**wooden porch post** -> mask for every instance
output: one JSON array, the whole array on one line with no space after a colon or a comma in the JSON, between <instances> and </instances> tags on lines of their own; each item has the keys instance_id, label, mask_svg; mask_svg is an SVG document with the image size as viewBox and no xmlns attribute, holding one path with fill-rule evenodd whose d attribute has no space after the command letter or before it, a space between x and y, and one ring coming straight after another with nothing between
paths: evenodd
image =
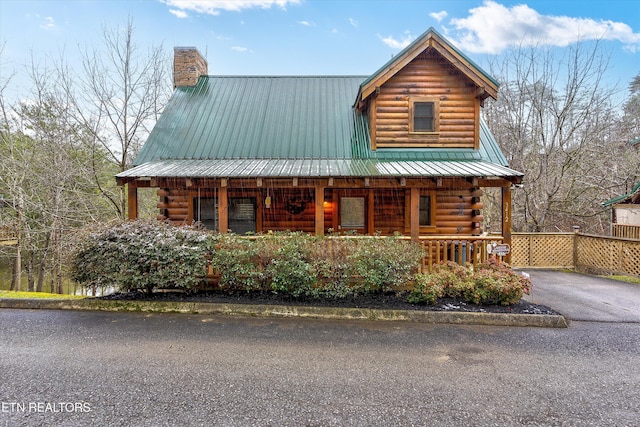
<instances>
[{"instance_id":1,"label":"wooden porch post","mask_svg":"<svg viewBox=\"0 0 640 427\"><path fill-rule=\"evenodd\" d=\"M324 233L324 187L316 184L315 191L315 236L322 236Z\"/></svg>"},{"instance_id":2,"label":"wooden porch post","mask_svg":"<svg viewBox=\"0 0 640 427\"><path fill-rule=\"evenodd\" d=\"M512 240L512 228L511 190L510 186L502 187L502 232L504 243L511 246ZM504 261L509 264L511 263L511 252L505 256Z\"/></svg>"},{"instance_id":3,"label":"wooden porch post","mask_svg":"<svg viewBox=\"0 0 640 427\"><path fill-rule=\"evenodd\" d=\"M375 205L374 201L375 201L374 197L375 197L373 189L369 189L367 200L367 235L375 235L375 226L374 222L375 214Z\"/></svg>"},{"instance_id":4,"label":"wooden porch post","mask_svg":"<svg viewBox=\"0 0 640 427\"><path fill-rule=\"evenodd\" d=\"M138 197L137 187L130 182L127 186L128 192L128 220L136 220L138 217Z\"/></svg>"},{"instance_id":5,"label":"wooden porch post","mask_svg":"<svg viewBox=\"0 0 640 427\"><path fill-rule=\"evenodd\" d=\"M228 187L224 186L219 189L218 211L219 231L221 233L228 233L228 193L227 188Z\"/></svg>"},{"instance_id":6,"label":"wooden porch post","mask_svg":"<svg viewBox=\"0 0 640 427\"><path fill-rule=\"evenodd\" d=\"M411 239L414 241L418 241L420 232L419 216L420 200L420 189L417 187L411 187L410 194L410 227Z\"/></svg>"}]
</instances>

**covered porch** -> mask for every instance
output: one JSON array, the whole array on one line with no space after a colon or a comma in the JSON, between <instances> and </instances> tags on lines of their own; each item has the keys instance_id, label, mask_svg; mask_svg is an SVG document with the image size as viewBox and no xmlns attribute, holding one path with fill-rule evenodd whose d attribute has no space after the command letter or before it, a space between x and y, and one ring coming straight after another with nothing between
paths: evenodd
<instances>
[{"instance_id":1,"label":"covered porch","mask_svg":"<svg viewBox=\"0 0 640 427\"><path fill-rule=\"evenodd\" d=\"M319 235L401 235L424 244L428 254L424 267L441 261L481 262L488 257L487 243L511 245L511 186L521 183L521 175L507 168L484 162L406 162L339 165L328 161L288 161L277 163L278 167L258 167L257 161L238 161L234 169L227 161L226 170L220 163L204 165L202 161L193 161L176 165L176 161L141 166L117 175L118 183L128 187L128 218L138 218L138 188L158 188L158 219L176 224L190 224L199 222L208 228L223 233L251 234L272 231L301 231ZM498 188L501 193L501 235L487 237L483 214L483 188ZM337 176L340 166L347 166L350 173ZM504 254L504 260L509 263L510 255Z\"/></svg>"}]
</instances>

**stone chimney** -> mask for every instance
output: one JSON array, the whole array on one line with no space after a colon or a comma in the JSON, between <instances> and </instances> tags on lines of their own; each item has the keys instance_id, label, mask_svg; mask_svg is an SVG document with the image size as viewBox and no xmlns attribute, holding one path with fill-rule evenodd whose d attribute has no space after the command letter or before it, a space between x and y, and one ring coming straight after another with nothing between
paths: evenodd
<instances>
[{"instance_id":1,"label":"stone chimney","mask_svg":"<svg viewBox=\"0 0 640 427\"><path fill-rule=\"evenodd\" d=\"M206 61L195 47L174 47L174 64L173 68L174 84L174 88L176 87L195 86L200 76L208 74L208 65Z\"/></svg>"}]
</instances>

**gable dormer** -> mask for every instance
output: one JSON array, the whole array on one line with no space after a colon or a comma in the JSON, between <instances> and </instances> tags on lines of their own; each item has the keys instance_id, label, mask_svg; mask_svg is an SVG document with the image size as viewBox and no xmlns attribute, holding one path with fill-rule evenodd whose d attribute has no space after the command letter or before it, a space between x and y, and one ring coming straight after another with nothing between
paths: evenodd
<instances>
[{"instance_id":1,"label":"gable dormer","mask_svg":"<svg viewBox=\"0 0 640 427\"><path fill-rule=\"evenodd\" d=\"M453 46L434 30L431 28L361 84L355 104L358 110L367 115L370 129L371 145L372 150L387 148L466 148L479 149L480 139L480 109L487 96L497 100L498 83Z\"/></svg>"}]
</instances>

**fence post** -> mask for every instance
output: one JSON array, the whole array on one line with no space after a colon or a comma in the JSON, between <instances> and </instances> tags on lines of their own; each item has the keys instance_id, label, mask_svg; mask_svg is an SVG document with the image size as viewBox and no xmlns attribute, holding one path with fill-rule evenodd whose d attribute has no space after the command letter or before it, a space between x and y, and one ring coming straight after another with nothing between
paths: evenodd
<instances>
[{"instance_id":1,"label":"fence post","mask_svg":"<svg viewBox=\"0 0 640 427\"><path fill-rule=\"evenodd\" d=\"M578 236L580 230L580 226L576 225L572 227L574 231L573 240L573 266L574 270L577 270L578 260L578 240L577 236Z\"/></svg>"}]
</instances>

